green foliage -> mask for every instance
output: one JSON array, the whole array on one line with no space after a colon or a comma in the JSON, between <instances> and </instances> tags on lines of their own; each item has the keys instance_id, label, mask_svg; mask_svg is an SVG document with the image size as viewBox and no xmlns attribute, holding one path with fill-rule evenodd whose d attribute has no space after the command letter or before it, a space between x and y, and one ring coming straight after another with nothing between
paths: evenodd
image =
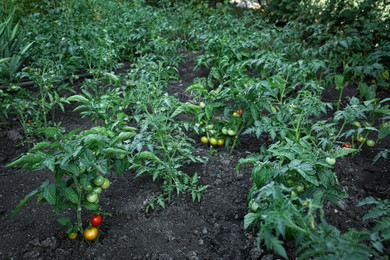
<instances>
[{"instance_id":1,"label":"green foliage","mask_svg":"<svg viewBox=\"0 0 390 260\"><path fill-rule=\"evenodd\" d=\"M25 55L33 43L25 44L22 40L23 35L20 34L19 23L14 24L14 17L15 11L13 6L11 6L9 13L7 17L3 17L0 11L0 84L4 84L7 85L15 79L17 73L23 64Z\"/></svg>"}]
</instances>

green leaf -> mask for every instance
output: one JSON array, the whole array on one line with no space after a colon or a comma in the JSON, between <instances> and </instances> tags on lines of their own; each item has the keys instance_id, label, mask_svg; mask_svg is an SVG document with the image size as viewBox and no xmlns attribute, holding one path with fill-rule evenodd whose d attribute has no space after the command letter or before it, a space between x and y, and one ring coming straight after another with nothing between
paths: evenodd
<instances>
[{"instance_id":1,"label":"green leaf","mask_svg":"<svg viewBox=\"0 0 390 260\"><path fill-rule=\"evenodd\" d=\"M149 159L157 161L161 161L155 154L151 152L146 151L135 155L135 158L138 159Z\"/></svg>"},{"instance_id":2,"label":"green leaf","mask_svg":"<svg viewBox=\"0 0 390 260\"><path fill-rule=\"evenodd\" d=\"M51 205L55 205L56 201L56 185L52 184L48 184L50 185L45 186L42 193L43 198Z\"/></svg>"},{"instance_id":3,"label":"green leaf","mask_svg":"<svg viewBox=\"0 0 390 260\"><path fill-rule=\"evenodd\" d=\"M204 86L200 84L194 84L190 86L185 90L188 91L193 91L197 90L198 91L202 94L204 95L208 93L208 92L205 86Z\"/></svg>"},{"instance_id":4,"label":"green leaf","mask_svg":"<svg viewBox=\"0 0 390 260\"><path fill-rule=\"evenodd\" d=\"M350 154L356 153L358 151L357 149L349 148L345 148L337 147L334 153L333 152L333 157L336 158L342 157Z\"/></svg>"},{"instance_id":5,"label":"green leaf","mask_svg":"<svg viewBox=\"0 0 390 260\"><path fill-rule=\"evenodd\" d=\"M71 218L67 217L62 217L58 219L58 221L61 225L66 226L70 226L72 225L72 221Z\"/></svg>"},{"instance_id":6,"label":"green leaf","mask_svg":"<svg viewBox=\"0 0 390 260\"><path fill-rule=\"evenodd\" d=\"M44 156L28 153L27 154L22 156L14 161L6 165L5 167L9 168L12 167L19 165L24 165L26 166L22 168L31 168L35 165L43 161L44 160Z\"/></svg>"},{"instance_id":7,"label":"green leaf","mask_svg":"<svg viewBox=\"0 0 390 260\"><path fill-rule=\"evenodd\" d=\"M246 229L255 221L259 218L259 215L256 213L255 213L249 212L251 213L247 213L244 218L244 229Z\"/></svg>"},{"instance_id":8,"label":"green leaf","mask_svg":"<svg viewBox=\"0 0 390 260\"><path fill-rule=\"evenodd\" d=\"M26 195L24 199L21 200L12 212L12 217L16 217L15 216L27 203L29 201L35 196L41 192L41 189L39 188L30 192L30 193Z\"/></svg>"},{"instance_id":9,"label":"green leaf","mask_svg":"<svg viewBox=\"0 0 390 260\"><path fill-rule=\"evenodd\" d=\"M93 211L98 211L99 209L99 208L98 204L86 202L86 203L83 204L83 207L88 210Z\"/></svg>"},{"instance_id":10,"label":"green leaf","mask_svg":"<svg viewBox=\"0 0 390 260\"><path fill-rule=\"evenodd\" d=\"M111 145L114 145L126 140L128 140L136 135L136 133L134 132L121 132L118 136L114 137L110 142Z\"/></svg>"},{"instance_id":11,"label":"green leaf","mask_svg":"<svg viewBox=\"0 0 390 260\"><path fill-rule=\"evenodd\" d=\"M44 141L46 142L41 142L36 144L33 148L30 149L29 153L36 152L34 151L42 150L51 146L51 142L50 142Z\"/></svg>"},{"instance_id":12,"label":"green leaf","mask_svg":"<svg viewBox=\"0 0 390 260\"><path fill-rule=\"evenodd\" d=\"M383 139L389 135L390 135L390 123L389 125L383 128L379 129L378 139L379 137L379 139Z\"/></svg>"},{"instance_id":13,"label":"green leaf","mask_svg":"<svg viewBox=\"0 0 390 260\"><path fill-rule=\"evenodd\" d=\"M87 98L81 95L74 95L69 97L68 96L67 101L75 101L80 102L86 104L90 102Z\"/></svg>"},{"instance_id":14,"label":"green leaf","mask_svg":"<svg viewBox=\"0 0 390 260\"><path fill-rule=\"evenodd\" d=\"M103 153L108 154L130 154L130 152L126 150L118 148L106 148L102 150Z\"/></svg>"},{"instance_id":15,"label":"green leaf","mask_svg":"<svg viewBox=\"0 0 390 260\"><path fill-rule=\"evenodd\" d=\"M266 239L267 246L270 248L271 248L278 254L286 259L288 259L287 254L283 246L283 242L276 237L271 237L268 239Z\"/></svg>"},{"instance_id":16,"label":"green leaf","mask_svg":"<svg viewBox=\"0 0 390 260\"><path fill-rule=\"evenodd\" d=\"M65 198L71 202L71 203L76 204L77 204L77 203L79 199L78 195L74 189L70 187L68 187L64 189L64 194Z\"/></svg>"},{"instance_id":17,"label":"green leaf","mask_svg":"<svg viewBox=\"0 0 390 260\"><path fill-rule=\"evenodd\" d=\"M37 133L44 134L51 138L54 138L54 136L62 131L62 129L55 127L48 127L46 128L36 128L38 129L34 130L34 133Z\"/></svg>"}]
</instances>

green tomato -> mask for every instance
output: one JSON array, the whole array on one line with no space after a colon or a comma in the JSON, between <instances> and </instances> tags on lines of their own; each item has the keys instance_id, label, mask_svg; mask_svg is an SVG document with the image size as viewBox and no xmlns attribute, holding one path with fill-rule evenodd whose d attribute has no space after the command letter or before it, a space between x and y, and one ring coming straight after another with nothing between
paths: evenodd
<instances>
[{"instance_id":1,"label":"green tomato","mask_svg":"<svg viewBox=\"0 0 390 260\"><path fill-rule=\"evenodd\" d=\"M334 165L336 163L336 159L331 157L326 157L326 159L325 159L328 164L330 165Z\"/></svg>"},{"instance_id":2,"label":"green tomato","mask_svg":"<svg viewBox=\"0 0 390 260\"><path fill-rule=\"evenodd\" d=\"M304 186L304 185L300 183L294 188L296 189L298 193L302 193L303 192L305 187Z\"/></svg>"},{"instance_id":3,"label":"green tomato","mask_svg":"<svg viewBox=\"0 0 390 260\"><path fill-rule=\"evenodd\" d=\"M252 200L250 203L250 208L252 212L256 212L259 207L259 205L256 201Z\"/></svg>"},{"instance_id":4,"label":"green tomato","mask_svg":"<svg viewBox=\"0 0 390 260\"><path fill-rule=\"evenodd\" d=\"M373 147L377 144L376 143L373 139L369 139L366 141L366 145L369 147Z\"/></svg>"},{"instance_id":5,"label":"green tomato","mask_svg":"<svg viewBox=\"0 0 390 260\"><path fill-rule=\"evenodd\" d=\"M199 105L201 108L205 108L206 107L206 103L204 102L200 102Z\"/></svg>"},{"instance_id":6,"label":"green tomato","mask_svg":"<svg viewBox=\"0 0 390 260\"><path fill-rule=\"evenodd\" d=\"M94 185L99 187L100 186L104 183L105 178L104 177L99 175L99 177L98 175L95 179L94 177L93 183Z\"/></svg>"},{"instance_id":7,"label":"green tomato","mask_svg":"<svg viewBox=\"0 0 390 260\"><path fill-rule=\"evenodd\" d=\"M82 174L86 172L86 166L85 165L81 165L79 171L80 174Z\"/></svg>"},{"instance_id":8,"label":"green tomato","mask_svg":"<svg viewBox=\"0 0 390 260\"><path fill-rule=\"evenodd\" d=\"M363 142L365 141L365 137L362 135L357 135L356 139L357 141L362 143Z\"/></svg>"},{"instance_id":9,"label":"green tomato","mask_svg":"<svg viewBox=\"0 0 390 260\"><path fill-rule=\"evenodd\" d=\"M234 136L236 133L237 132L232 129L228 129L227 134L230 136Z\"/></svg>"},{"instance_id":10,"label":"green tomato","mask_svg":"<svg viewBox=\"0 0 390 260\"><path fill-rule=\"evenodd\" d=\"M226 127L223 127L222 130L222 134L227 135L228 131Z\"/></svg>"},{"instance_id":11,"label":"green tomato","mask_svg":"<svg viewBox=\"0 0 390 260\"><path fill-rule=\"evenodd\" d=\"M99 194L102 192L102 188L100 187L94 187L93 190L94 193Z\"/></svg>"},{"instance_id":12,"label":"green tomato","mask_svg":"<svg viewBox=\"0 0 390 260\"><path fill-rule=\"evenodd\" d=\"M104 190L109 188L110 184L110 183L109 179L105 178L105 180L103 184L101 186L102 190L103 188Z\"/></svg>"},{"instance_id":13,"label":"green tomato","mask_svg":"<svg viewBox=\"0 0 390 260\"><path fill-rule=\"evenodd\" d=\"M98 194L94 192L91 192L86 195L86 200L91 203L96 203L98 200Z\"/></svg>"},{"instance_id":14,"label":"green tomato","mask_svg":"<svg viewBox=\"0 0 390 260\"><path fill-rule=\"evenodd\" d=\"M361 126L360 122L356 121L353 123L357 128L361 128Z\"/></svg>"},{"instance_id":15,"label":"green tomato","mask_svg":"<svg viewBox=\"0 0 390 260\"><path fill-rule=\"evenodd\" d=\"M87 186L83 186L83 189L88 192L92 191L93 190L93 186L90 184L85 185Z\"/></svg>"}]
</instances>

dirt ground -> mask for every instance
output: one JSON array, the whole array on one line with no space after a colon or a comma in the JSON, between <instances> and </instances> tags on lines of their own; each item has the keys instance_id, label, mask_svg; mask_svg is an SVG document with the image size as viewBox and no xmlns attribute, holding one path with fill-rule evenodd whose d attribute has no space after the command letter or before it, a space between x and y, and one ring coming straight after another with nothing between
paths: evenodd
<instances>
[{"instance_id":1,"label":"dirt ground","mask_svg":"<svg viewBox=\"0 0 390 260\"><path fill-rule=\"evenodd\" d=\"M206 163L187 166L183 171L190 174L197 172L200 177L200 183L209 185L201 202L192 202L190 196L182 196L174 198L173 203L165 209L157 209L147 214L144 211L146 201L152 194L160 191L159 182L153 183L150 176L135 178L133 172L126 172L120 176L111 176L112 184L100 201L104 211L111 213L113 217L107 217L101 229L102 233L98 243L89 243L81 239L73 241L67 238L64 227L59 224L51 207L31 202L13 219L10 215L12 210L23 197L37 187L51 174L47 172L19 172L14 169L0 168L0 259L264 259L279 259L268 251L258 251L256 245L256 234L251 230L244 231L243 220L246 213L246 197L251 184L250 177L251 167L242 167L241 172L236 174L235 167L238 160L251 152L257 152L261 144L268 141L267 136L259 140L250 136L242 136L242 145L230 155L224 148L214 155L210 155L209 149L198 142L196 153L209 158ZM356 206L359 201L369 196L389 199L389 188L390 160L380 160L372 166L372 159L380 149L389 148L389 142L381 142L373 149L365 149L358 155L338 160L335 169L342 187L351 196L341 202L339 206L326 204L327 221L343 231L351 228L362 229L369 228L371 223L362 221L362 216L367 213L367 208ZM0 167L28 150L19 144L23 141L23 132L16 122L11 119L9 127L0 129ZM172 83L167 91L184 102L187 97L183 90L193 82L194 78L207 75L207 70L200 68L194 71L193 55L188 55L186 61L180 65L181 80ZM68 112L59 116L63 126L68 129L73 129L78 127L87 128L92 124L86 119L81 119L78 114Z\"/></svg>"}]
</instances>

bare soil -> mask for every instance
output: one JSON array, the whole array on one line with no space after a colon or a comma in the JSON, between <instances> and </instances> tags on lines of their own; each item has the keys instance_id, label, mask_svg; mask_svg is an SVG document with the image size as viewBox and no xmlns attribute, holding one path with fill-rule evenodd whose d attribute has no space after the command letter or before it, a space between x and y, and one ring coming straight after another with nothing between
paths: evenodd
<instances>
[{"instance_id":1,"label":"bare soil","mask_svg":"<svg viewBox=\"0 0 390 260\"><path fill-rule=\"evenodd\" d=\"M49 172L19 172L14 169L0 168L0 259L279 259L270 252L256 250L256 234L251 230L244 231L243 220L247 211L246 204L247 194L251 184L249 166L245 167L237 174L235 168L237 161L251 152L257 152L261 144L269 141L266 136L259 140L252 136L243 136L241 145L231 155L224 149L220 149L215 155L211 155L208 148L199 143L196 148L196 153L209 158L208 162L188 166L183 170L190 174L197 172L200 177L200 183L209 185L201 202L192 202L190 196L182 196L174 198L174 202L165 209L159 208L146 214L144 211L147 200L152 194L160 191L160 183L154 183L149 175L135 178L133 172L126 172L120 176L111 176L112 184L100 201L104 211L111 213L113 217L107 217L101 229L102 233L97 243L89 243L81 239L73 241L67 238L64 227L57 222L57 218L51 207L31 202L15 217L11 219L11 211L23 197L51 176ZM381 142L373 149L365 149L358 155L338 160L335 169L343 189L349 193L349 198L341 201L340 206L326 204L327 221L344 232L350 228L363 229L370 228L372 223L362 221L362 216L367 213L367 208L356 206L359 201L368 196L389 199L389 181L390 161L382 159L372 166L372 159L380 149L389 148L389 142ZM0 166L6 165L28 149L21 145L24 139L22 130L15 119L11 119L9 127L0 130ZM189 100L184 88L193 83L193 78L206 76L208 72L205 68L194 69L194 54L187 54L187 58L180 66L181 79L171 84L167 90L171 95L175 95L182 101ZM86 128L91 127L91 122L70 111L59 115L62 125L69 130L79 127Z\"/></svg>"}]
</instances>

